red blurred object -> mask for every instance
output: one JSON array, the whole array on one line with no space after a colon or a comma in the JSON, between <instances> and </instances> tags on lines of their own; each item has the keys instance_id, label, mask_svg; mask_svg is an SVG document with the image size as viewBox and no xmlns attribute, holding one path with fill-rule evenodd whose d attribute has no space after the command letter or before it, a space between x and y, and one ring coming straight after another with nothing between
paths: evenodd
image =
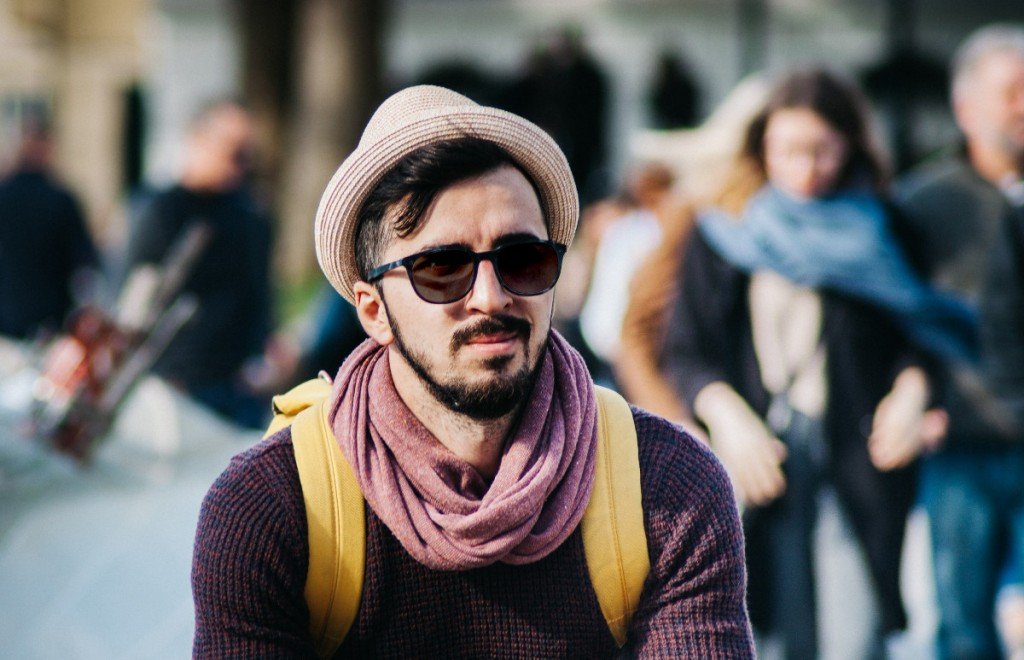
<instances>
[{"instance_id":1,"label":"red blurred object","mask_svg":"<svg viewBox=\"0 0 1024 660\"><path fill-rule=\"evenodd\" d=\"M116 366L122 363L134 342L98 307L85 307L75 311L68 321L68 334L55 339L44 356L43 368L34 393L37 404L33 420L36 434L48 437L55 449L79 458L85 458L93 439L105 434L112 419L102 408L101 403L106 386L113 377Z\"/></svg>"},{"instance_id":2,"label":"red blurred object","mask_svg":"<svg viewBox=\"0 0 1024 660\"><path fill-rule=\"evenodd\" d=\"M121 301L119 313L108 313L95 305L78 308L68 319L66 333L52 341L45 353L41 372L34 386L31 425L33 434L57 450L81 460L87 460L98 442L109 432L118 410L135 384L149 368L175 335L197 310L196 297L180 291L185 277L211 237L211 229L206 224L196 223L189 228L172 247L162 267L140 266L135 288L127 286Z\"/></svg>"}]
</instances>

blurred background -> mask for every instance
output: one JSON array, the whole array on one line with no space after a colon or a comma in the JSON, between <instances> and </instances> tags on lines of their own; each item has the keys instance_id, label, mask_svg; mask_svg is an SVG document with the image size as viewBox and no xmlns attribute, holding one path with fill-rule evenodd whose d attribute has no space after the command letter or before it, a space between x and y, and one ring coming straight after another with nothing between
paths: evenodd
<instances>
[{"instance_id":1,"label":"blurred background","mask_svg":"<svg viewBox=\"0 0 1024 660\"><path fill-rule=\"evenodd\" d=\"M52 142L52 172L77 199L107 284L80 293L75 305L113 306L129 263L129 237L149 199L175 182L187 157L189 131L196 114L212 99L236 99L250 112L254 139L245 183L271 220L273 325L315 344L318 322L325 314L312 239L313 214L328 179L356 141L372 110L392 91L413 83L442 83L479 101L526 115L552 133L569 157L585 204L616 194L634 163L666 154L661 132L699 128L750 75L822 63L859 81L875 107L878 133L898 173L957 142L959 136L949 108L949 58L965 35L986 23L1024 20L1021 0L329 0L0 0L0 174L16 166L26 121L44 119ZM53 354L56 328L0 345L0 647L8 657L180 657L189 655L193 625L188 575L195 521L202 495L230 457L261 437L201 408L174 386L143 374L155 356L127 376L102 423L105 442L70 454L25 441L25 412L40 401L38 378ZM921 657L934 623L925 533L912 518L907 593L915 639L903 657ZM866 589L855 584L828 596L827 657L860 658L855 639L872 624L846 621L850 601L869 609ZM852 572L865 582L863 565L836 516L823 523L819 541L832 549L823 582L836 584ZM267 350L287 365L268 377L253 366L264 393L295 375L298 348Z\"/></svg>"},{"instance_id":2,"label":"blurred background","mask_svg":"<svg viewBox=\"0 0 1024 660\"><path fill-rule=\"evenodd\" d=\"M698 123L749 73L811 62L832 65L862 80L880 110L898 165L907 165L956 134L948 108L946 70L951 51L968 32L987 22L1020 19L1021 5L1014 0L982 0L966 3L949 0L730 0L569 0L559 3L525 0L305 0L247 3L222 0L2 0L0 10L0 153L10 158L21 115L43 107L53 116L58 170L83 201L90 227L105 250L115 251L126 235L125 199L140 187L170 182L183 150L182 136L191 115L209 98L231 95L245 100L258 123L258 177L279 222L275 264L285 284L306 281L316 269L309 236L315 207L327 179L355 141L370 112L391 89L426 79L461 87L483 102L500 102L562 36L573 35L607 87L602 135L607 147L594 166L601 172L584 191L593 198L606 191L627 162L631 132L647 127ZM677 99L669 117L660 116L651 95L664 57L674 60L677 76L692 86L692 105Z\"/></svg>"}]
</instances>

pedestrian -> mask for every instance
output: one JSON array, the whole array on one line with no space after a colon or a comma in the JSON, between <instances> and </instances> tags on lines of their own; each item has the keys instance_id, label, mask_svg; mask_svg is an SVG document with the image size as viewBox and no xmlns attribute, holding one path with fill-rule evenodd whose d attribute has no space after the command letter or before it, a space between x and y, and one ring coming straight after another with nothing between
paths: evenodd
<instances>
[{"instance_id":1,"label":"pedestrian","mask_svg":"<svg viewBox=\"0 0 1024 660\"><path fill-rule=\"evenodd\" d=\"M1024 366L1024 103L1024 27L997 25L980 29L965 40L954 56L951 93L954 114L965 141L959 153L918 167L899 184L899 202L915 233L926 272L934 284L969 301L978 309L983 366L980 373L956 360L943 361L944 404L949 414L949 431L941 452L925 461L921 494L930 522L939 616L938 653L940 658L989 658L1001 655L993 613L1000 572L1009 553L1011 565L1024 566Z\"/></svg>"},{"instance_id":2,"label":"pedestrian","mask_svg":"<svg viewBox=\"0 0 1024 660\"><path fill-rule=\"evenodd\" d=\"M745 505L750 612L755 629L782 640L786 658L816 658L819 654L813 538L820 489L831 485L864 553L880 617L877 640L866 640L864 652L882 650L885 636L905 628L906 618L899 591L899 568L906 516L916 494L914 457L941 432L941 411L927 411L930 395L924 360L908 341L913 338L936 350L965 350L963 309L926 288L910 266L884 194L885 170L869 138L866 111L856 88L833 74L814 69L789 73L774 85L764 106L747 127L741 152L714 204L697 210L697 229L686 243L680 286L664 349L669 377L710 437Z\"/></svg>"},{"instance_id":3,"label":"pedestrian","mask_svg":"<svg viewBox=\"0 0 1024 660\"><path fill-rule=\"evenodd\" d=\"M577 226L578 196L565 157L546 133L517 115L482 106L444 88L420 86L402 90L385 101L371 119L356 150L341 164L323 195L314 235L321 267L334 288L353 305L370 338L341 365L320 414L328 448L346 465L366 505L351 520L365 523L365 555L354 567L366 576L333 596L353 606L351 628L338 635L337 657L612 657L621 643L640 657L752 658L752 642L744 605L745 582L739 521L728 478L711 453L677 427L596 390L579 355L549 326L561 257ZM307 487L295 468L304 433L287 426L235 459L212 487L201 509L193 566L197 657L313 655L308 594L326 587L311 567L312 538L323 507L303 502ZM581 530L605 479L594 479L605 421L598 421L598 410L626 412L621 430L634 429L639 492L629 545L646 544L647 550L630 558L650 565L628 626L613 633L622 619L607 620L598 605L605 581L588 575L589 551L598 549Z\"/></svg>"},{"instance_id":4,"label":"pedestrian","mask_svg":"<svg viewBox=\"0 0 1024 660\"><path fill-rule=\"evenodd\" d=\"M272 327L270 280L271 219L246 186L254 139L254 127L249 113L235 101L219 100L204 106L190 125L183 168L178 181L149 201L131 231L127 259L129 270L143 264L161 264L175 242L195 224L206 224L213 234L186 277L181 291L195 296L199 306L197 313L175 336L154 366L155 373L183 389L187 394L233 422L250 427L265 426L267 403L253 393L245 378L246 363L259 363Z\"/></svg>"},{"instance_id":5,"label":"pedestrian","mask_svg":"<svg viewBox=\"0 0 1024 660\"><path fill-rule=\"evenodd\" d=\"M76 303L76 295L84 295L99 273L99 258L77 199L73 193L56 178L53 169L53 140L49 125L43 117L31 117L24 125L12 171L0 181L0 334L17 339L33 339L41 332L57 332Z\"/></svg>"}]
</instances>

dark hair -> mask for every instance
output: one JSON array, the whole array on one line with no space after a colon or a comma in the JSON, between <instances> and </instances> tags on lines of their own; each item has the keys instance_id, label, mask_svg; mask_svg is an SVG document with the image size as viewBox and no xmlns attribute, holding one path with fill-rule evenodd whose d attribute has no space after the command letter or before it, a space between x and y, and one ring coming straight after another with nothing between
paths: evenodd
<instances>
[{"instance_id":1,"label":"dark hair","mask_svg":"<svg viewBox=\"0 0 1024 660\"><path fill-rule=\"evenodd\" d=\"M843 136L849 147L847 161L837 180L839 186L850 183L855 177L866 177L877 190L883 188L887 180L887 173L881 157L872 144L869 130L867 104L859 90L852 84L829 72L819 69L810 69L791 73L774 86L762 110L757 114L748 127L743 143L742 156L751 160L761 174L765 174L764 135L770 118L776 111L794 108L804 108L812 110Z\"/></svg>"},{"instance_id":2,"label":"dark hair","mask_svg":"<svg viewBox=\"0 0 1024 660\"><path fill-rule=\"evenodd\" d=\"M461 137L435 143L419 148L403 158L384 175L367 197L358 215L355 245L356 264L361 277L366 279L368 271L377 266L388 243L395 237L405 237L416 231L424 214L437 195L446 188L456 183L488 173L503 166L513 166L525 176L541 200L539 191L531 176L521 167L507 151L495 143L477 137Z\"/></svg>"}]
</instances>

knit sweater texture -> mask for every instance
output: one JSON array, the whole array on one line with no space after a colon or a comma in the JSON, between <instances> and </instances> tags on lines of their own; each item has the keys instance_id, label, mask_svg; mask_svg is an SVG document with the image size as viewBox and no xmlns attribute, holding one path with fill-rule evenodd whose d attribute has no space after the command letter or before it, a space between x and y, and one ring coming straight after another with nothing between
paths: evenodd
<instances>
[{"instance_id":1,"label":"knit sweater texture","mask_svg":"<svg viewBox=\"0 0 1024 660\"><path fill-rule=\"evenodd\" d=\"M603 618L587 570L579 528L554 552L536 563L516 567L501 563L466 571L433 571L415 561L368 506L366 510L366 562L363 591L356 621L335 657L399 657L518 658L613 657L619 652ZM744 601L746 580L741 529L728 477L710 450L674 425L634 408L638 438L644 518L651 568L630 628L625 653L644 657L753 658L752 638ZM285 429L234 458L204 499L198 526L192 576L196 613L195 657L314 658L304 591L308 558L306 518L289 429Z\"/></svg>"}]
</instances>

